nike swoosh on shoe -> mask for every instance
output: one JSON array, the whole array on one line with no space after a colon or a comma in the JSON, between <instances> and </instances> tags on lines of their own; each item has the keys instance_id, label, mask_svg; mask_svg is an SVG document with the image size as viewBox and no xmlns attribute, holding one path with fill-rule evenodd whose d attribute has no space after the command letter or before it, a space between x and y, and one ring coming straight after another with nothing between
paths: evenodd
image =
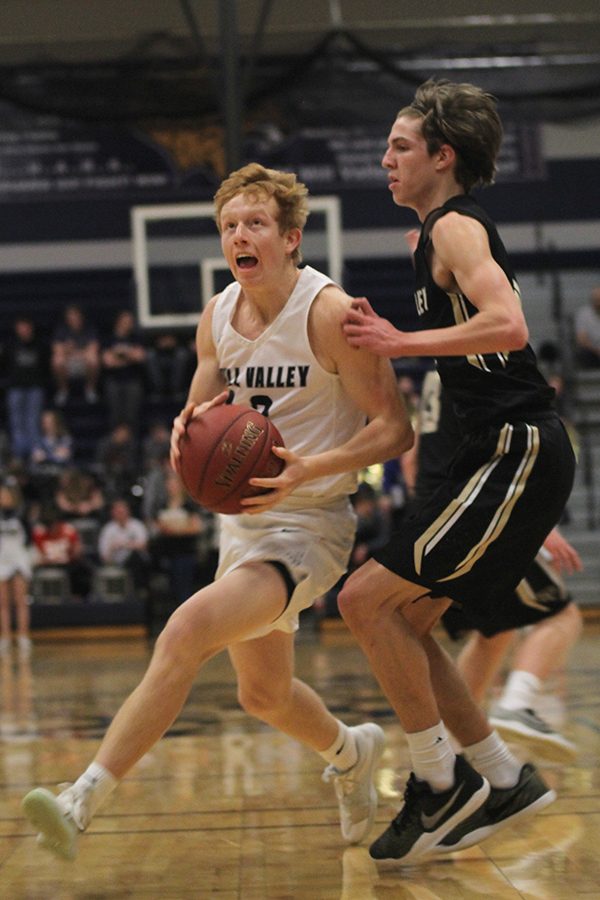
<instances>
[{"instance_id":1,"label":"nike swoosh on shoe","mask_svg":"<svg viewBox=\"0 0 600 900\"><path fill-rule=\"evenodd\" d=\"M453 805L464 787L464 782L461 782L446 804L430 816L421 811L421 822L424 828L429 831L434 829L435 827Z\"/></svg>"}]
</instances>

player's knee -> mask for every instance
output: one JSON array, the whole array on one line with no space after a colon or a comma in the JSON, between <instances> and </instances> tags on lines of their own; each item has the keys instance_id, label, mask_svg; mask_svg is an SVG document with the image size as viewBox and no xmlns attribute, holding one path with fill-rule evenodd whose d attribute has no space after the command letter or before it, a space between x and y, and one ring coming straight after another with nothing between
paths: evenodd
<instances>
[{"instance_id":1,"label":"player's knee","mask_svg":"<svg viewBox=\"0 0 600 900\"><path fill-rule=\"evenodd\" d=\"M155 645L155 654L160 656L175 667L183 667L189 659L190 665L197 666L211 655L198 635L209 634L209 622L201 623L196 616L193 629L187 616L180 608L172 614L158 638Z\"/></svg>"},{"instance_id":2,"label":"player's knee","mask_svg":"<svg viewBox=\"0 0 600 900\"><path fill-rule=\"evenodd\" d=\"M370 604L365 601L365 596L364 591L360 591L351 577L345 583L338 595L337 601L339 610L344 620L353 631L360 631L368 627L370 615Z\"/></svg>"},{"instance_id":3,"label":"player's knee","mask_svg":"<svg viewBox=\"0 0 600 900\"><path fill-rule=\"evenodd\" d=\"M262 720L267 719L278 709L285 704L289 696L289 688L273 683L265 683L258 681L249 681L238 684L238 702L247 714Z\"/></svg>"}]
</instances>

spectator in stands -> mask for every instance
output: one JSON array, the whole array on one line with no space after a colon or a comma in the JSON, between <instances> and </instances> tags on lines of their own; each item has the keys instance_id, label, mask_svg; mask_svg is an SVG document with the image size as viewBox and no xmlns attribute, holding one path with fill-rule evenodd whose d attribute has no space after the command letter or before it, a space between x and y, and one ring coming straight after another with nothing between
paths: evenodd
<instances>
[{"instance_id":1,"label":"spectator in stands","mask_svg":"<svg viewBox=\"0 0 600 900\"><path fill-rule=\"evenodd\" d=\"M58 326L53 335L51 364L56 390L54 401L57 406L63 406L67 403L70 388L74 382L82 381L84 385L85 398L88 403L95 403L98 399L97 389L101 366L100 347L96 330L88 324L81 308L75 304L69 304L64 311L64 322Z\"/></svg>"},{"instance_id":2,"label":"spectator in stands","mask_svg":"<svg viewBox=\"0 0 600 900\"><path fill-rule=\"evenodd\" d=\"M90 593L93 568L89 560L84 558L81 538L73 525L62 518L54 502L48 499L41 507L39 521L33 525L32 533L35 552L34 566L59 567L66 571L69 577L71 596L76 599L84 599Z\"/></svg>"},{"instance_id":3,"label":"spectator in stands","mask_svg":"<svg viewBox=\"0 0 600 900\"><path fill-rule=\"evenodd\" d=\"M145 591L147 587L150 558L148 550L149 535L145 524L139 519L132 516L129 503L124 498L118 498L111 504L110 519L102 528L99 535L98 548L100 559L104 564L124 567L130 572L136 589Z\"/></svg>"},{"instance_id":4,"label":"spectator in stands","mask_svg":"<svg viewBox=\"0 0 600 900\"><path fill-rule=\"evenodd\" d=\"M171 469L169 453L165 453L149 471L144 475L143 482L144 487L141 506L143 519L147 522L149 522L156 518L160 509L166 505L168 499L166 486L167 476Z\"/></svg>"},{"instance_id":5,"label":"spectator in stands","mask_svg":"<svg viewBox=\"0 0 600 900\"><path fill-rule=\"evenodd\" d=\"M583 368L600 368L600 287L592 290L589 303L577 311L575 318L575 335L578 363Z\"/></svg>"},{"instance_id":6,"label":"spectator in stands","mask_svg":"<svg viewBox=\"0 0 600 900\"><path fill-rule=\"evenodd\" d=\"M30 461L32 473L37 476L50 479L54 478L72 462L73 454L73 440L62 415L58 410L47 409L42 412L40 423L40 436L32 451Z\"/></svg>"},{"instance_id":7,"label":"spectator in stands","mask_svg":"<svg viewBox=\"0 0 600 900\"><path fill-rule=\"evenodd\" d=\"M151 424L148 433L145 438L142 445L142 468L146 474L159 467L164 459L169 457L170 449L170 427L163 420L157 420Z\"/></svg>"},{"instance_id":8,"label":"spectator in stands","mask_svg":"<svg viewBox=\"0 0 600 900\"><path fill-rule=\"evenodd\" d=\"M142 335L138 329L133 314L127 310L121 310L116 316L111 334L108 338L102 353L105 398L108 412L109 428L113 428L122 421L128 421L135 435L139 433L141 408L143 404L145 388L146 349Z\"/></svg>"},{"instance_id":9,"label":"spectator in stands","mask_svg":"<svg viewBox=\"0 0 600 900\"><path fill-rule=\"evenodd\" d=\"M174 332L163 332L156 335L147 355L147 368L149 384L152 397L157 400L171 400L180 402L184 397L189 381L189 373L190 361L195 359L187 345L182 345Z\"/></svg>"},{"instance_id":10,"label":"spectator in stands","mask_svg":"<svg viewBox=\"0 0 600 900\"><path fill-rule=\"evenodd\" d=\"M189 498L178 474L169 469L165 475L166 501L156 513L150 523L152 537L150 548L155 567L167 574L176 606L180 605L197 590L198 580L198 537L205 527L196 504Z\"/></svg>"},{"instance_id":11,"label":"spectator in stands","mask_svg":"<svg viewBox=\"0 0 600 900\"><path fill-rule=\"evenodd\" d=\"M99 522L105 505L104 495L96 478L90 473L77 468L71 467L60 475L55 495L55 499L57 507L66 520L71 521L84 518L93 518Z\"/></svg>"},{"instance_id":12,"label":"spectator in stands","mask_svg":"<svg viewBox=\"0 0 600 900\"><path fill-rule=\"evenodd\" d=\"M100 440L97 446L95 460L98 473L104 484L107 500L111 501L118 496L127 494L135 481L138 473L138 452L136 440L128 423L122 422L113 428L110 433Z\"/></svg>"},{"instance_id":13,"label":"spectator in stands","mask_svg":"<svg viewBox=\"0 0 600 900\"><path fill-rule=\"evenodd\" d=\"M9 654L11 642L11 613L13 607L15 612L17 640L20 657L29 657L31 650L31 642L29 634L30 619L28 603L28 593L31 574L31 567L27 532L23 520L23 500L18 486L15 480L11 478L0 485L0 657Z\"/></svg>"},{"instance_id":14,"label":"spectator in stands","mask_svg":"<svg viewBox=\"0 0 600 900\"><path fill-rule=\"evenodd\" d=\"M8 420L12 454L23 461L29 461L34 445L38 442L40 435L40 421L45 399L45 392L49 374L49 346L38 334L34 322L27 316L18 316L13 323L14 334L4 347L3 358L7 389L6 393Z\"/></svg>"}]
</instances>

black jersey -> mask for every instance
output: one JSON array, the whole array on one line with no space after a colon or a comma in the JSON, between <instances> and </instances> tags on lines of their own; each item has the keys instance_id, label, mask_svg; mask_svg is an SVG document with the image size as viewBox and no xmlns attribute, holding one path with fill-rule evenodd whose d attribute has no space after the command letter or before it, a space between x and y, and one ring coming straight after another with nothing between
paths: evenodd
<instances>
[{"instance_id":1,"label":"black jersey","mask_svg":"<svg viewBox=\"0 0 600 900\"><path fill-rule=\"evenodd\" d=\"M528 344L523 350L460 356L441 356L436 358L437 366L444 387L451 397L462 431L468 431L489 423L513 422L524 419L545 418L554 408L554 391L539 372L533 350ZM470 195L461 195L452 198L430 213L424 222L415 255L416 284L415 299L421 329L438 329L454 326L472 318L479 311L460 291L448 292L439 287L433 279L428 262L432 227L440 217L451 211L472 217L481 223L487 232L492 256L505 273L515 292L515 302L520 303L519 289L505 249L493 222Z\"/></svg>"},{"instance_id":2,"label":"black jersey","mask_svg":"<svg viewBox=\"0 0 600 900\"><path fill-rule=\"evenodd\" d=\"M426 373L422 385L418 416L418 463L414 497L416 503L424 503L448 476L450 464L461 441L462 435L448 393L442 390L441 382L437 371L433 369Z\"/></svg>"}]
</instances>

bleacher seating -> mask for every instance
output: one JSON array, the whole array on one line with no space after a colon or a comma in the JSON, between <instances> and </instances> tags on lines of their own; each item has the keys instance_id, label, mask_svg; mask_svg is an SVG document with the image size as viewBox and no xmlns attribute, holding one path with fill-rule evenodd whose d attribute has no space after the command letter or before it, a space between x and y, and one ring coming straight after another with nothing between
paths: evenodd
<instances>
[{"instance_id":1,"label":"bleacher seating","mask_svg":"<svg viewBox=\"0 0 600 900\"><path fill-rule=\"evenodd\" d=\"M98 565L94 571L92 594L95 600L104 603L123 603L132 598L133 588L129 572L123 566L109 565Z\"/></svg>"},{"instance_id":2,"label":"bleacher seating","mask_svg":"<svg viewBox=\"0 0 600 900\"><path fill-rule=\"evenodd\" d=\"M57 567L44 566L34 569L31 586L31 594L35 603L47 605L62 605L70 599L70 587L68 575L64 569Z\"/></svg>"}]
</instances>

